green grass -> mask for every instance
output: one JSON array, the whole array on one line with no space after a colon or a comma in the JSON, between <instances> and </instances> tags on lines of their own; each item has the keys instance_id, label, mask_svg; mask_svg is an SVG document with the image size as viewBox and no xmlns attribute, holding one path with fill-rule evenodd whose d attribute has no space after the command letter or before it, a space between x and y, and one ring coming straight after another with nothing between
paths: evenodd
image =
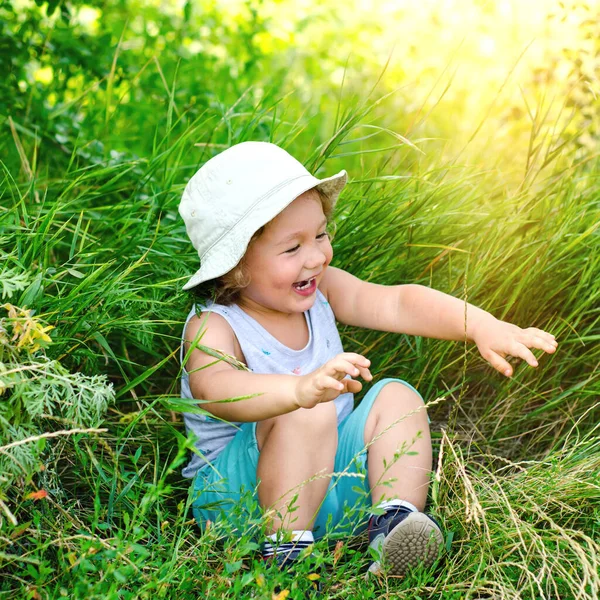
<instances>
[{"instance_id":1,"label":"green grass","mask_svg":"<svg viewBox=\"0 0 600 600\"><path fill-rule=\"evenodd\" d=\"M535 121L526 164L517 178L500 171L491 155L487 171L467 159L439 158L440 141L424 139L427 122L411 134L412 147L393 135L404 131L391 110L396 95L355 80L342 97L333 89L324 107L299 103L282 71L259 79L265 95L257 99L250 86L260 77L249 68L230 89L223 74L215 77L197 104L183 104L199 85L189 64L180 68L167 55L159 77L160 61L119 79L140 85L140 96L120 105L109 88L94 89L48 112L39 90L30 94L29 107L0 116L0 270L2 301L35 311L33 316L54 327L41 349L2 337L0 420L0 598L271 598L277 584L290 591L290 599L311 586L307 576L322 565L326 596L333 598L597 598L600 593L600 402L600 211L597 158L558 134L540 139L554 124ZM522 327L535 325L557 335L559 352L541 358L538 370L519 363L510 381L493 371L470 345L341 327L344 348L368 355L375 377L399 376L416 386L428 402L441 398L430 410L436 457L430 504L446 528L448 552L444 564L405 578L364 582L363 571L369 559L359 538L337 546L332 539L318 542L313 560L300 565L295 580L261 564L255 552L262 521L252 521L241 538L230 535L225 524L201 534L189 511L188 482L179 475L190 448L178 412L179 340L191 299L179 289L198 265L177 208L185 182L206 159L222 147L251 138L279 142L322 177L346 167L351 179L337 206L333 264L367 280L385 284L422 283L460 297ZM99 62L111 77L112 56L99 50ZM15 324L0 307L2 327L12 332ZM37 501L27 495L40 489L49 494ZM72 433L90 427L103 432Z\"/></svg>"}]
</instances>

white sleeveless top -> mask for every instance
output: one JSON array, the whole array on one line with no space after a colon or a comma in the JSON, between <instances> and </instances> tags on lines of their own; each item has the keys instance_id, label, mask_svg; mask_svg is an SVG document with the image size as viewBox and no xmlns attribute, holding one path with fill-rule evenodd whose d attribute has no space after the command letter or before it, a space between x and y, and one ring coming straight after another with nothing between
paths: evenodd
<instances>
[{"instance_id":1,"label":"white sleeveless top","mask_svg":"<svg viewBox=\"0 0 600 600\"><path fill-rule=\"evenodd\" d=\"M193 306L186 320L185 326L196 312L211 310L225 318L235 333L249 369L254 372L264 374L288 374L301 375L312 372L343 351L333 312L324 295L317 289L315 302L309 310L304 312L309 331L309 340L304 349L294 350L281 343L256 321L236 305L227 306L211 303ZM195 446L203 457L193 453L190 461L182 471L184 477L192 478L200 468L213 461L237 432L240 423L231 423L218 420L209 416L187 413L183 413L187 433L192 432L196 435ZM344 393L334 400L339 424L353 410L353 393ZM181 398L192 399L187 370L183 367L181 381ZM183 334L179 361L183 361Z\"/></svg>"}]
</instances>

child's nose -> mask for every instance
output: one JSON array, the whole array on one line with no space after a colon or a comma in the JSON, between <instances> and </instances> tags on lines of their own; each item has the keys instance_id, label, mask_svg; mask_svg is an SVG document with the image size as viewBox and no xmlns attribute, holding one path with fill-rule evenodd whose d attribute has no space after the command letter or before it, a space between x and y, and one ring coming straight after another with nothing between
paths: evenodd
<instances>
[{"instance_id":1,"label":"child's nose","mask_svg":"<svg viewBox=\"0 0 600 600\"><path fill-rule=\"evenodd\" d=\"M307 269L314 269L319 267L325 263L327 258L325 254L322 249L313 246L309 256L307 257L306 266Z\"/></svg>"}]
</instances>

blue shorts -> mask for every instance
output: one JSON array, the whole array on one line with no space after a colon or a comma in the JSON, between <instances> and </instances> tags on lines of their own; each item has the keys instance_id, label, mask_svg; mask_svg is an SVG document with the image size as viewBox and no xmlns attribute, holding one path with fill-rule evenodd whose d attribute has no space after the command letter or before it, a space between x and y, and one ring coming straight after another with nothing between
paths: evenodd
<instances>
[{"instance_id":1,"label":"blue shorts","mask_svg":"<svg viewBox=\"0 0 600 600\"><path fill-rule=\"evenodd\" d=\"M335 458L334 472L313 528L314 537L318 539L324 535L345 536L359 533L366 525L370 515L371 503L364 438L365 423L376 397L385 384L394 381L402 383L420 395L415 388L403 380L392 378L385 378L373 385L357 407L338 426L338 445ZM242 424L234 437L211 464L203 466L196 475L192 484L192 507L194 516L200 527L204 527L207 520L214 522L221 518L245 532L254 523L258 527L261 521L261 513L258 501L256 476L259 456L255 421Z\"/></svg>"}]
</instances>

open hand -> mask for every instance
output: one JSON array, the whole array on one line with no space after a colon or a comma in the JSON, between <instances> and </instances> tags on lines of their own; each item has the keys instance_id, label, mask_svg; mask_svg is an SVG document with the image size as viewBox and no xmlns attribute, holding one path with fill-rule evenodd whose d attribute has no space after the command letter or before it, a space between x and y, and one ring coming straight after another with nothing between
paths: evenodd
<instances>
[{"instance_id":1,"label":"open hand","mask_svg":"<svg viewBox=\"0 0 600 600\"><path fill-rule=\"evenodd\" d=\"M347 392L356 393L362 389L362 384L358 381L345 377L349 375L353 377L359 376L368 381L372 380L372 376L369 370L370 361L362 355L354 353L340 353L317 370L299 377L296 386L296 404L302 408L312 408L322 402L328 402Z\"/></svg>"},{"instance_id":2,"label":"open hand","mask_svg":"<svg viewBox=\"0 0 600 600\"><path fill-rule=\"evenodd\" d=\"M529 348L535 348L550 353L555 353L557 346L555 336L535 327L531 327L524 329L510 323L499 320L492 317L492 319L487 319L479 324L473 338L482 357L501 373L510 378L513 372L512 365L504 358L508 356L520 357L533 367L537 367L539 363Z\"/></svg>"}]
</instances>

